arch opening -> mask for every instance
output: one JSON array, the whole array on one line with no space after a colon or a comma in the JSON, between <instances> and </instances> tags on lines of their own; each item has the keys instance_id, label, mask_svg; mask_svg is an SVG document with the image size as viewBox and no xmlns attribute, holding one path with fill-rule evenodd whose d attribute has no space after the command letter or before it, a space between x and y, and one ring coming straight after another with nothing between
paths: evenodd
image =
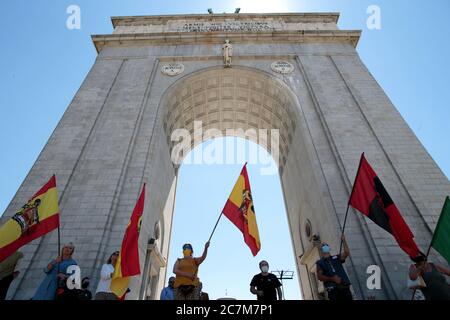
<instances>
[{"instance_id":1,"label":"arch opening","mask_svg":"<svg viewBox=\"0 0 450 320\"><path fill-rule=\"evenodd\" d=\"M281 80L282 76L273 75L261 70L234 65L233 68L211 67L188 74L172 83L162 95L159 105L161 112L158 117L160 132L157 141L164 150L163 154L159 154L161 165L166 173L164 177L155 171L155 178L160 179L167 187L168 194L165 206L165 213L167 230L165 242L170 244L160 251L166 258L174 245L171 241L173 217L176 210L175 199L179 194L178 187L182 165L191 154L194 147L209 149L209 141L216 141L230 136L244 139L266 151L275 164L269 167L266 173L278 177L281 193L279 197L283 202L279 207L284 207L289 228L290 241L286 240L283 245L293 249L295 259L294 270L303 299L323 299L325 293L316 277L317 239L323 239L329 243L335 244L337 223L330 213L333 209L323 194L326 187L322 179L320 165L314 151L314 144L297 97L289 85ZM245 161L249 161L245 154L228 161L225 150L218 162L206 162L204 157L194 158L194 167L205 168L201 165L218 165L217 171L226 170L224 164L235 164L241 167ZM217 207L220 213L240 170L230 175L233 181L221 185L222 197ZM169 262L161 270L157 292L163 288L172 272L173 265ZM201 186L201 192L208 198L220 193ZM308 219L312 227L308 232L304 229ZM260 130L265 130L270 133L261 139ZM209 226L203 226L204 221L200 219L199 225L208 230ZM273 143L272 136L278 136L278 143ZM174 137L174 133L180 130L184 133ZM197 252L203 244L196 243ZM256 157L255 165L262 159ZM253 130L253 134L247 134L248 130ZM192 177L191 181L196 182L196 177Z\"/></svg>"},{"instance_id":2,"label":"arch opening","mask_svg":"<svg viewBox=\"0 0 450 320\"><path fill-rule=\"evenodd\" d=\"M166 90L161 101L162 111L162 125L175 173L176 188L178 197L179 172L182 163L195 147L208 146L208 142L222 140L216 138L229 137L242 138L252 146L257 146L260 154L266 153L276 171L270 170L268 174L276 177L278 185L282 184L281 178L287 161L292 142L295 137L299 119L299 108L295 95L287 85L275 76L260 70L238 66L232 68L214 67L201 70L187 75L179 79ZM287 221L292 232L283 232L291 237L284 243L289 248L294 248L294 244L291 221ZM280 186L280 196L281 206L286 213L284 192ZM171 273L172 266L169 262L166 269L166 281ZM297 271L299 279L298 265L294 258L294 265L289 267ZM222 185L227 194L235 181L229 186ZM234 160L242 165L238 155ZM223 159L223 163L230 164L227 159ZM301 281L296 281L295 286L299 286ZM221 201L226 201L228 194ZM181 130L181 134L174 134ZM258 156L256 161L262 160ZM180 147L180 141L184 144Z\"/></svg>"},{"instance_id":3,"label":"arch opening","mask_svg":"<svg viewBox=\"0 0 450 320\"><path fill-rule=\"evenodd\" d=\"M293 271L293 279L283 281L283 294L285 299L297 300L302 298L299 280L299 275L296 271L296 261L284 200L279 174L267 175L263 170L267 163L259 162L247 165L261 242L261 249L257 256L253 257L243 238L242 233L223 215L213 236L207 258L199 269L199 278L203 285L203 290L208 293L210 299L232 298L239 299L256 299L248 288L253 276L260 272L258 262L266 259L269 263L271 272L278 276L278 271ZM194 257L201 256L204 244L208 239L242 167L242 162L229 165L217 164L194 164L184 161L180 166L177 173L177 193L172 226L166 277L166 281L173 275L172 269L177 258L182 257L182 247L184 243L191 243L194 248ZM275 162L264 148L249 140L237 137L225 137L207 140L193 149L191 153L201 153L212 144L226 145L226 140L236 140L232 143L236 149L245 147L247 157L254 149L265 158ZM189 159L190 153L184 159Z\"/></svg>"}]
</instances>

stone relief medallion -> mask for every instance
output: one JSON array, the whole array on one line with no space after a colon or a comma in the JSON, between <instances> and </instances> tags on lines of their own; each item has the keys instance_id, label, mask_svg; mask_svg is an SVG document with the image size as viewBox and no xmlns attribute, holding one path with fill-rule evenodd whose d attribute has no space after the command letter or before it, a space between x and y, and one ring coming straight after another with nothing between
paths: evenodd
<instances>
[{"instance_id":1,"label":"stone relief medallion","mask_svg":"<svg viewBox=\"0 0 450 320\"><path fill-rule=\"evenodd\" d=\"M276 61L271 64L271 69L275 72L279 73L284 74L292 73L294 69L294 66L290 63L286 61Z\"/></svg>"},{"instance_id":2,"label":"stone relief medallion","mask_svg":"<svg viewBox=\"0 0 450 320\"><path fill-rule=\"evenodd\" d=\"M161 69L161 72L166 75L171 76L175 76L181 74L184 70L184 65L180 63L167 63L169 64L164 64Z\"/></svg>"}]
</instances>

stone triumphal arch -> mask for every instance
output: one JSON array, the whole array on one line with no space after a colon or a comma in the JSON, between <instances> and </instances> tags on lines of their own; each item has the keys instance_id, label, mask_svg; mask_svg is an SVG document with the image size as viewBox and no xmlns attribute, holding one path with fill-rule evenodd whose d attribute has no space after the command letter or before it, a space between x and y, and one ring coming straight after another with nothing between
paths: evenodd
<instances>
[{"instance_id":1,"label":"stone triumphal arch","mask_svg":"<svg viewBox=\"0 0 450 320\"><path fill-rule=\"evenodd\" d=\"M196 121L201 121L202 129L277 129L279 133L279 170L303 297L307 299L321 299L325 291L316 277L315 262L318 257L318 244L321 239L337 248L349 195L361 152L365 152L416 236L416 241L422 249L428 245L445 195L450 192L450 184L361 61L355 50L361 31L340 30L337 26L339 14L333 13L244 14L227 14L113 17L113 34L92 36L98 55L93 66L51 137L5 212L2 221L12 216L49 177L56 172L60 197L62 241L76 243L76 258L83 274L91 277L96 285L102 263L120 246L125 228L143 182L148 184L145 209L140 238L141 275L133 278L128 299L157 298L165 280L178 168L171 157L174 146L171 135L175 129L183 128L193 133ZM355 212L349 211L346 232L352 255L346 266L356 298L404 299L408 257L400 250L391 236ZM57 238L54 232L24 247L23 273L10 289L10 299L30 299L42 278L42 269L56 254ZM380 266L381 289L367 288L367 268L372 265ZM192 140L193 146L208 138L203 136ZM270 150L271 142L256 140Z\"/></svg>"}]
</instances>

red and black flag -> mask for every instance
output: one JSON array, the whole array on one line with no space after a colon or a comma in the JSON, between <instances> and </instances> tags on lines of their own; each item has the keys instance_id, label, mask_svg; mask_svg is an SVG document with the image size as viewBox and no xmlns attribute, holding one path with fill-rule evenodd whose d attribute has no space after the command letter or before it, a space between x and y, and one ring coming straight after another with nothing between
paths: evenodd
<instances>
[{"instance_id":1,"label":"red and black flag","mask_svg":"<svg viewBox=\"0 0 450 320\"><path fill-rule=\"evenodd\" d=\"M410 229L402 217L398 209L375 172L365 158L363 153L361 156L359 167L355 180L352 193L349 200L349 205L356 209L366 216L382 228L393 235L399 245L410 257L414 257L419 256L420 252L414 240L414 236Z\"/></svg>"}]
</instances>

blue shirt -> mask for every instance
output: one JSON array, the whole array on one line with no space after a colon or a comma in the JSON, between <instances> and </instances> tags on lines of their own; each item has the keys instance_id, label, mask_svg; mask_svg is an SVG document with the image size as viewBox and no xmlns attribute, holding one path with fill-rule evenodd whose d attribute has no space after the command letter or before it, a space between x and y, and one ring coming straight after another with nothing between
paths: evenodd
<instances>
[{"instance_id":1,"label":"blue shirt","mask_svg":"<svg viewBox=\"0 0 450 320\"><path fill-rule=\"evenodd\" d=\"M52 267L49 271L47 268L43 268L46 275L40 286L38 288L35 294L32 299L35 300L54 300L56 295L56 291L58 287L58 280L57 276L58 272L65 274L67 273L67 268L71 265L77 265L76 261L70 258L66 260L62 260L59 264L54 261L50 263L52 263Z\"/></svg>"},{"instance_id":2,"label":"blue shirt","mask_svg":"<svg viewBox=\"0 0 450 320\"><path fill-rule=\"evenodd\" d=\"M174 293L173 289L169 287L166 287L161 291L160 300L174 300Z\"/></svg>"},{"instance_id":3,"label":"blue shirt","mask_svg":"<svg viewBox=\"0 0 450 320\"><path fill-rule=\"evenodd\" d=\"M328 277L332 277L336 275L342 279L341 285L348 286L350 285L350 281L347 274L344 269L342 264L345 260L343 262L340 255L335 255L327 258L322 258L316 262L317 267L323 271L323 275ZM338 285L334 282L330 281L326 281L324 284L326 288L333 288Z\"/></svg>"}]
</instances>

